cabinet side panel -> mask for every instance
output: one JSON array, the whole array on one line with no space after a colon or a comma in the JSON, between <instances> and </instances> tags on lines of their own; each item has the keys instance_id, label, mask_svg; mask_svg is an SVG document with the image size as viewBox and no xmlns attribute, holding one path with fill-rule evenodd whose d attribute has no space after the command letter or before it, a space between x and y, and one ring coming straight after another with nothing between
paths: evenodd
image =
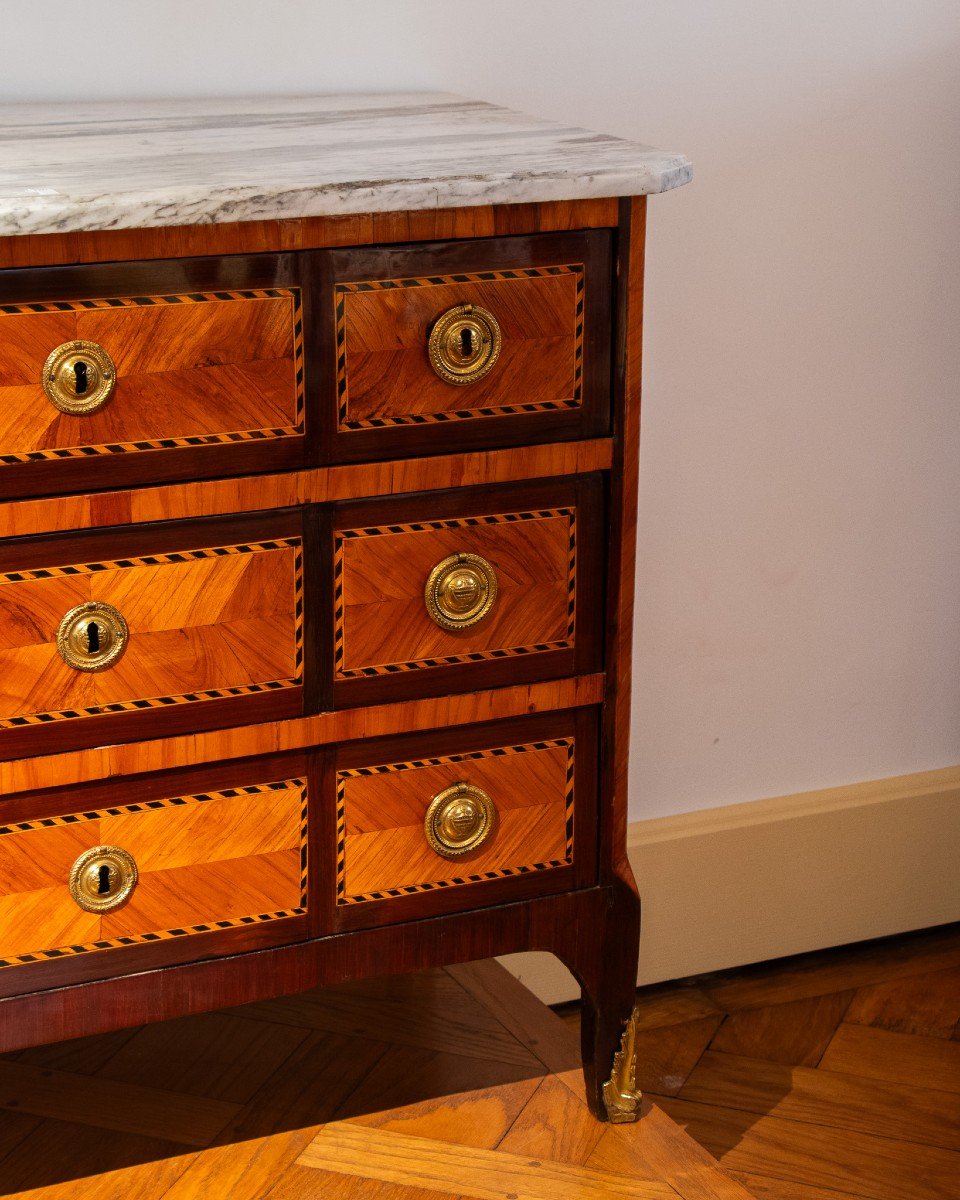
<instances>
[{"instance_id":1,"label":"cabinet side panel","mask_svg":"<svg viewBox=\"0 0 960 1200\"><path fill-rule=\"evenodd\" d=\"M635 888L626 855L629 747L631 723L632 642L636 556L644 255L646 197L621 200L617 258L618 271L614 358L614 457L610 478L610 527L606 646L607 685L603 737L603 823L601 835L603 878L619 877Z\"/></svg>"}]
</instances>

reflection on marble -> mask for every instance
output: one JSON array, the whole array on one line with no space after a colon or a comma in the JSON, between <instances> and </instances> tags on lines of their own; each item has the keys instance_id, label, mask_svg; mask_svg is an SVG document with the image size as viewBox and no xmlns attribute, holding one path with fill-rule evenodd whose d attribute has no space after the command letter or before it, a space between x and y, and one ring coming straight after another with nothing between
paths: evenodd
<instances>
[{"instance_id":1,"label":"reflection on marble","mask_svg":"<svg viewBox=\"0 0 960 1200\"><path fill-rule=\"evenodd\" d=\"M679 186L691 179L691 167L685 156L522 115L490 104L441 93L392 93L280 98L0 106L0 235L194 224L655 193Z\"/></svg>"}]
</instances>

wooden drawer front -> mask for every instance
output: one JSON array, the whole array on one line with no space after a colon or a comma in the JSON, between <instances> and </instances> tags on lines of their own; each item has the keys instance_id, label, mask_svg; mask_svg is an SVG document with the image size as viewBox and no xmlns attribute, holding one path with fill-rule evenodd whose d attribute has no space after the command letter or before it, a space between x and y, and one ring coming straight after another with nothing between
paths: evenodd
<instances>
[{"instance_id":1,"label":"wooden drawer front","mask_svg":"<svg viewBox=\"0 0 960 1200\"><path fill-rule=\"evenodd\" d=\"M595 596L601 585L598 575L588 567L596 551L597 487L583 483L552 488L492 490L480 495L447 493L426 498L389 519L383 506L353 507L343 515L349 524L334 533L334 641L335 681L344 700L368 694L364 689L345 685L388 678L394 694L419 689L434 672L456 686L493 669L515 680L526 671L534 676L573 669L581 633L585 643L578 661L586 668L592 631L582 627L577 604L578 585L588 571ZM475 624L459 629L444 628L430 616L424 589L434 567L460 553L479 556L492 566L498 590L490 612Z\"/></svg>"},{"instance_id":2,"label":"wooden drawer front","mask_svg":"<svg viewBox=\"0 0 960 1200\"><path fill-rule=\"evenodd\" d=\"M297 286L242 286L289 275L275 260L242 259L164 263L0 273L0 490L9 495L62 491L302 465L304 453L304 349L301 289ZM101 347L112 361L112 390L99 406L84 412L62 411L63 392L52 388L47 358L58 348L80 342ZM74 410L80 400L66 387L67 408ZM89 397L100 399L88 373Z\"/></svg>"},{"instance_id":3,"label":"wooden drawer front","mask_svg":"<svg viewBox=\"0 0 960 1200\"><path fill-rule=\"evenodd\" d=\"M603 333L608 312L609 252L606 232L602 232L447 244L406 250L331 252L334 276L337 448L350 458L376 446L393 447L401 453L430 445L459 446L606 433L609 351ZM499 328L500 353L487 373L470 383L451 383L430 364L430 334L441 315L463 304L491 313Z\"/></svg>"},{"instance_id":4,"label":"wooden drawer front","mask_svg":"<svg viewBox=\"0 0 960 1200\"><path fill-rule=\"evenodd\" d=\"M337 902L339 906L394 900L415 894L555 869L573 865L574 820L575 738L571 735L508 743L470 751L341 769L337 773L338 847ZM445 858L432 849L425 834L425 818L433 797L461 781L482 789L497 808L491 836L479 849L456 859Z\"/></svg>"},{"instance_id":5,"label":"wooden drawer front","mask_svg":"<svg viewBox=\"0 0 960 1200\"><path fill-rule=\"evenodd\" d=\"M68 957L117 946L177 938L305 914L307 901L307 788L302 778L279 781L76 812L0 826L0 968ZM79 906L70 892L71 869L80 855L99 846L120 847L136 862L138 879L128 900L111 912L90 912Z\"/></svg>"},{"instance_id":6,"label":"wooden drawer front","mask_svg":"<svg viewBox=\"0 0 960 1200\"><path fill-rule=\"evenodd\" d=\"M302 430L300 293L289 288L257 291L0 306L0 464L47 458L107 456L162 447L290 436ZM113 395L100 410L80 416L60 412L46 397L42 384L44 361L58 345L79 339L99 343L116 364L117 380Z\"/></svg>"},{"instance_id":7,"label":"wooden drawer front","mask_svg":"<svg viewBox=\"0 0 960 1200\"><path fill-rule=\"evenodd\" d=\"M219 701L255 698L298 712L303 679L302 616L303 570L299 518L204 524L152 533L153 551L145 533L134 530L122 535L93 535L83 539L83 547L96 557L73 562L67 555L79 548L63 538L30 548L6 549L0 560L0 753L7 734L54 731L60 749L72 736L68 727L90 725L91 736L105 734L105 723L135 715L146 723L136 731L147 734L150 721L170 723L172 710L202 709ZM113 664L96 671L69 666L58 649L58 631L64 615L89 601L109 605L123 616L129 631L125 650ZM186 715L187 729L205 719ZM247 541L244 532L260 535Z\"/></svg>"},{"instance_id":8,"label":"wooden drawer front","mask_svg":"<svg viewBox=\"0 0 960 1200\"><path fill-rule=\"evenodd\" d=\"M447 276L341 284L336 289L339 359L343 362L338 379L340 429L346 430L464 419L468 416L491 416L520 412L520 402L530 411L578 407L582 401L583 332L581 317L584 284L582 264L559 264L553 267ZM437 317L454 306L469 303L480 306L496 315L503 338L499 360L487 376L467 386L448 384L431 369L426 352L430 329Z\"/></svg>"}]
</instances>

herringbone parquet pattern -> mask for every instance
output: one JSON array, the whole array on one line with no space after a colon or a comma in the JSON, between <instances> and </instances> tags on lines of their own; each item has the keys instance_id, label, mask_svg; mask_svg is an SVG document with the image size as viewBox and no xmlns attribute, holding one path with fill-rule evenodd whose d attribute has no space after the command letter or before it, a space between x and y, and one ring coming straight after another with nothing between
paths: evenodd
<instances>
[{"instance_id":1,"label":"herringbone parquet pattern","mask_svg":"<svg viewBox=\"0 0 960 1200\"><path fill-rule=\"evenodd\" d=\"M37 1200L261 1200L442 1200L456 1197L501 1200L748 1200L748 1193L656 1106L638 1126L601 1126L586 1112L576 1040L560 1018L538 1002L495 962L347 986L0 1057L0 1194Z\"/></svg>"},{"instance_id":2,"label":"herringbone parquet pattern","mask_svg":"<svg viewBox=\"0 0 960 1200\"><path fill-rule=\"evenodd\" d=\"M642 1086L663 1111L679 1123L759 1200L958 1200L960 1185L960 925L688 981L682 985L644 989L639 995L644 1027L639 1046Z\"/></svg>"},{"instance_id":3,"label":"herringbone parquet pattern","mask_svg":"<svg viewBox=\"0 0 960 1200\"><path fill-rule=\"evenodd\" d=\"M510 1200L912 1200L960 1199L960 925L641 991L644 1029L639 1044L647 1112L638 1126L601 1126L584 1108L573 1013L560 1020L493 962L379 980L0 1057L0 1195L51 1200L314 1200Z\"/></svg>"}]
</instances>

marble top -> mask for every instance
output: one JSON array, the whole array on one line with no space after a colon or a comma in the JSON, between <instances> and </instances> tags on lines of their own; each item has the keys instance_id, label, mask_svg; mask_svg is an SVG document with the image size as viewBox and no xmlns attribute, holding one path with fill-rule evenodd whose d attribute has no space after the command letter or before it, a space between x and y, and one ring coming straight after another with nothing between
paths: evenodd
<instances>
[{"instance_id":1,"label":"marble top","mask_svg":"<svg viewBox=\"0 0 960 1200\"><path fill-rule=\"evenodd\" d=\"M682 154L662 151L611 136L534 118L486 103L443 93L383 93L259 99L0 105L0 236L121 228L163 226L647 194L679 187L691 178L691 164Z\"/></svg>"}]
</instances>

